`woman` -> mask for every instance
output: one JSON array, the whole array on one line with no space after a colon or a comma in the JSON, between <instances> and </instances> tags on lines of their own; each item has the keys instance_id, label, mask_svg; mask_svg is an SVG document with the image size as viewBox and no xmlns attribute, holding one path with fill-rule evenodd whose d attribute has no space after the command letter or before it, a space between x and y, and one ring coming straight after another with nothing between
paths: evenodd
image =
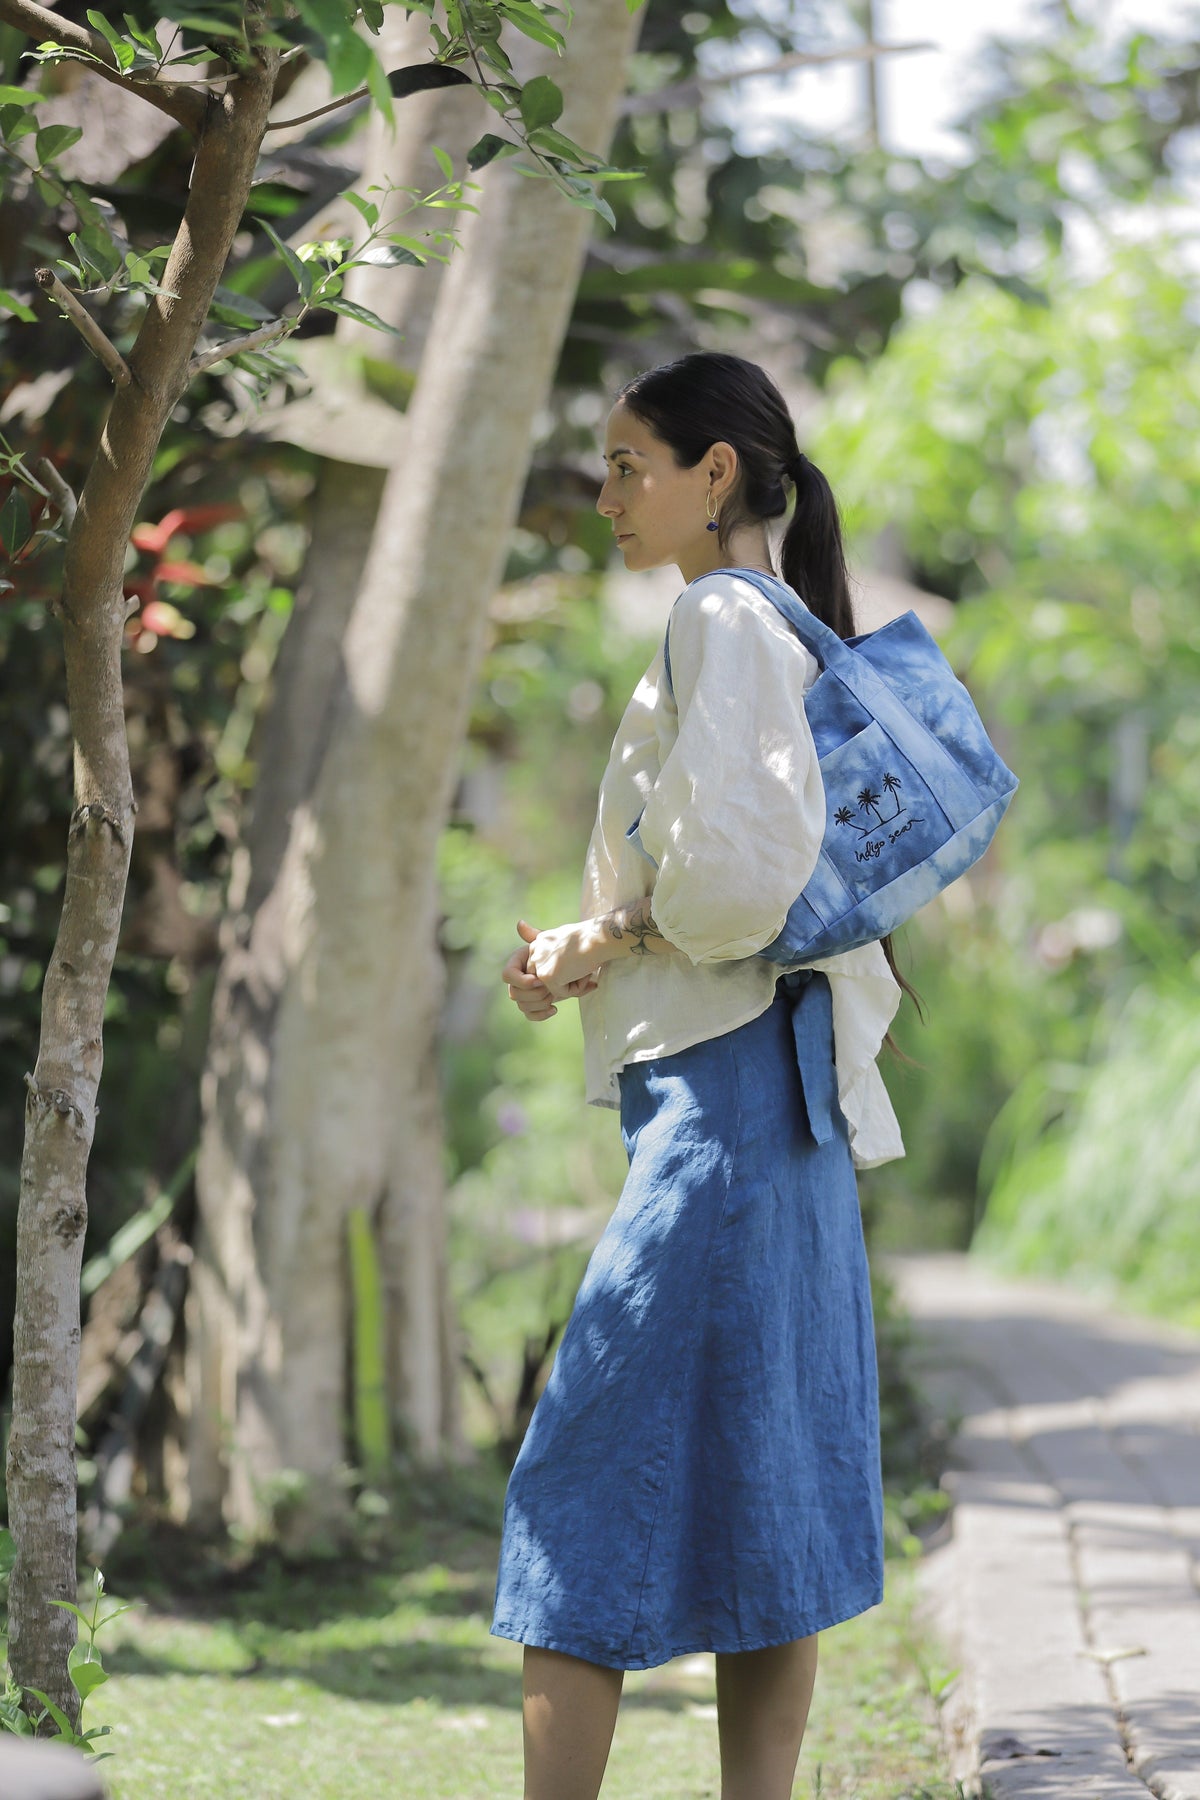
<instances>
[{"instance_id":1,"label":"woman","mask_svg":"<svg viewBox=\"0 0 1200 1800\"><path fill-rule=\"evenodd\" d=\"M824 477L799 451L785 401L761 368L732 355L696 354L638 376L622 390L608 420L600 513L610 520L629 570L676 564L686 585L669 619L669 668L660 649L632 697L614 741L586 861L582 920L539 931L520 921L523 943L502 972L512 998L531 1021L549 1018L562 998L580 998L589 1100L619 1108L630 1174L592 1259L509 1485L493 1632L524 1643L525 1800L596 1800L611 1742L623 1673L692 1651L715 1651L723 1800L784 1800L790 1795L815 1675L818 1633L882 1598L882 1544L876 1371L869 1282L853 1171L904 1153L875 1059L901 995L880 944L792 973L760 957L814 868L825 822L824 796L803 700L818 668L782 617L737 568L772 571L766 522L785 513L790 481L796 508L781 545L781 577L843 637L853 629L835 500Z\"/></svg>"}]
</instances>

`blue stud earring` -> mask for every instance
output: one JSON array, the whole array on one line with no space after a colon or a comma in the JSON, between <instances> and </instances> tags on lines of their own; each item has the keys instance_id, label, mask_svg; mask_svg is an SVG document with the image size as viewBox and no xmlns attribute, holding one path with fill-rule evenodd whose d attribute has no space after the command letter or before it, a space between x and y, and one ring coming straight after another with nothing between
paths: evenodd
<instances>
[{"instance_id":1,"label":"blue stud earring","mask_svg":"<svg viewBox=\"0 0 1200 1800\"><path fill-rule=\"evenodd\" d=\"M718 521L713 506L713 496L710 489L707 499L706 508L708 513L709 521L706 528L709 532L716 532L719 528Z\"/></svg>"}]
</instances>

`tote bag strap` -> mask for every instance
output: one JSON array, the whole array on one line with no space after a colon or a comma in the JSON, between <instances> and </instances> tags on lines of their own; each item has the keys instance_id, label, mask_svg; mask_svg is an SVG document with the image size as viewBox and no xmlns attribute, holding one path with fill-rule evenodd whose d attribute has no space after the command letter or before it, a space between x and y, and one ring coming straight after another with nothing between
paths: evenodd
<instances>
[{"instance_id":1,"label":"tote bag strap","mask_svg":"<svg viewBox=\"0 0 1200 1800\"><path fill-rule=\"evenodd\" d=\"M934 787L941 807L956 830L966 827L980 812L980 798L974 783L963 773L953 756L916 716L867 659L848 646L834 630L815 617L784 583L762 571L735 567L727 571L751 582L784 616L823 669L827 669L848 688ZM944 661L931 638L930 644L941 665ZM947 663L944 672L958 685Z\"/></svg>"}]
</instances>

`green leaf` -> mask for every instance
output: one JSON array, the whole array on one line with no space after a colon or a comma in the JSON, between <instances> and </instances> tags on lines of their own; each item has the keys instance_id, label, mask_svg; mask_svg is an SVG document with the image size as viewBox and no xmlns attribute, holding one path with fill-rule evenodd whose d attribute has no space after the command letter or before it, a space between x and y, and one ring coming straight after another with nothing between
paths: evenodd
<instances>
[{"instance_id":1,"label":"green leaf","mask_svg":"<svg viewBox=\"0 0 1200 1800\"><path fill-rule=\"evenodd\" d=\"M16 104L0 105L0 135L9 143L14 143L21 138L37 131L38 127L36 116L27 109Z\"/></svg>"},{"instance_id":2,"label":"green leaf","mask_svg":"<svg viewBox=\"0 0 1200 1800\"><path fill-rule=\"evenodd\" d=\"M210 307L210 316L217 322L245 330L253 329L275 315L252 299L235 294L229 289L220 287Z\"/></svg>"},{"instance_id":3,"label":"green leaf","mask_svg":"<svg viewBox=\"0 0 1200 1800\"><path fill-rule=\"evenodd\" d=\"M123 17L131 38L152 56L156 63L161 58L161 48L153 33L139 25L132 15L126 12Z\"/></svg>"},{"instance_id":4,"label":"green leaf","mask_svg":"<svg viewBox=\"0 0 1200 1800\"><path fill-rule=\"evenodd\" d=\"M595 212L615 229L615 217L608 202L591 187L586 180L562 172L561 179L568 198L574 203ZM538 171L529 171L536 175Z\"/></svg>"},{"instance_id":5,"label":"green leaf","mask_svg":"<svg viewBox=\"0 0 1200 1800\"><path fill-rule=\"evenodd\" d=\"M262 228L271 240L297 283L299 289L305 300L310 297L318 271L314 267L303 262L293 249L282 240L265 219L260 221Z\"/></svg>"},{"instance_id":6,"label":"green leaf","mask_svg":"<svg viewBox=\"0 0 1200 1800\"><path fill-rule=\"evenodd\" d=\"M24 108L32 107L45 96L26 88L12 85L0 85L0 106L14 105Z\"/></svg>"},{"instance_id":7,"label":"green leaf","mask_svg":"<svg viewBox=\"0 0 1200 1800\"><path fill-rule=\"evenodd\" d=\"M611 229L616 230L616 219L612 207L603 196L593 190L589 189L586 193L581 193L579 197L579 204L593 211L608 224Z\"/></svg>"},{"instance_id":8,"label":"green leaf","mask_svg":"<svg viewBox=\"0 0 1200 1800\"><path fill-rule=\"evenodd\" d=\"M112 49L119 68L123 74L131 67L136 54L134 46L122 37L102 13L96 10L88 10L86 16L90 25L104 37Z\"/></svg>"},{"instance_id":9,"label":"green leaf","mask_svg":"<svg viewBox=\"0 0 1200 1800\"><path fill-rule=\"evenodd\" d=\"M108 1679L108 1674L103 1667L99 1653L91 1646L77 1643L68 1655L68 1675L80 1697L81 1701Z\"/></svg>"},{"instance_id":10,"label":"green leaf","mask_svg":"<svg viewBox=\"0 0 1200 1800\"><path fill-rule=\"evenodd\" d=\"M596 167L584 165L581 172L591 184L600 181L624 181L644 179L645 169L625 169L613 167Z\"/></svg>"},{"instance_id":11,"label":"green leaf","mask_svg":"<svg viewBox=\"0 0 1200 1800\"><path fill-rule=\"evenodd\" d=\"M0 310L11 314L24 322L35 322L37 315L29 306L7 291L0 289Z\"/></svg>"},{"instance_id":12,"label":"green leaf","mask_svg":"<svg viewBox=\"0 0 1200 1800\"><path fill-rule=\"evenodd\" d=\"M639 11L645 0L626 0L627 11L632 15Z\"/></svg>"},{"instance_id":13,"label":"green leaf","mask_svg":"<svg viewBox=\"0 0 1200 1800\"><path fill-rule=\"evenodd\" d=\"M355 7L343 5L342 0L297 0L297 9L303 19L325 42L326 59L334 94L340 95L367 84L369 67L374 57L373 51L353 29Z\"/></svg>"},{"instance_id":14,"label":"green leaf","mask_svg":"<svg viewBox=\"0 0 1200 1800\"><path fill-rule=\"evenodd\" d=\"M364 220L369 227L374 228L378 221L379 215L379 206L375 203L369 201L351 190L346 190L342 197L350 203Z\"/></svg>"},{"instance_id":15,"label":"green leaf","mask_svg":"<svg viewBox=\"0 0 1200 1800\"><path fill-rule=\"evenodd\" d=\"M342 266L343 271L351 268L363 266L381 267L398 266L424 266L428 259L426 254L415 253L388 240L370 245L357 257L347 260Z\"/></svg>"},{"instance_id":16,"label":"green leaf","mask_svg":"<svg viewBox=\"0 0 1200 1800\"><path fill-rule=\"evenodd\" d=\"M437 146L433 146L433 154L447 182L452 181L454 177L454 168L452 159L446 151Z\"/></svg>"},{"instance_id":17,"label":"green leaf","mask_svg":"<svg viewBox=\"0 0 1200 1800\"><path fill-rule=\"evenodd\" d=\"M81 128L60 124L53 124L37 131L35 141L35 150L39 167L57 156L83 136L83 132Z\"/></svg>"},{"instance_id":18,"label":"green leaf","mask_svg":"<svg viewBox=\"0 0 1200 1800\"><path fill-rule=\"evenodd\" d=\"M73 1613L82 1624L90 1631L91 1627L90 1617L81 1610L76 1604L62 1600L52 1599L49 1604Z\"/></svg>"},{"instance_id":19,"label":"green leaf","mask_svg":"<svg viewBox=\"0 0 1200 1800\"><path fill-rule=\"evenodd\" d=\"M97 1630L101 1629L123 1614L136 1608L141 1602L132 1602L119 1605L104 1614L98 1621Z\"/></svg>"},{"instance_id":20,"label":"green leaf","mask_svg":"<svg viewBox=\"0 0 1200 1800\"><path fill-rule=\"evenodd\" d=\"M412 260L419 264L425 261L429 253L427 246L418 239L401 233L391 232L386 235L386 245L401 247L412 253ZM364 260L370 252L364 252Z\"/></svg>"},{"instance_id":21,"label":"green leaf","mask_svg":"<svg viewBox=\"0 0 1200 1800\"><path fill-rule=\"evenodd\" d=\"M60 1736L73 1745L76 1741L76 1734L67 1716L44 1692L35 1688L25 1690L34 1696L42 1705L58 1727Z\"/></svg>"},{"instance_id":22,"label":"green leaf","mask_svg":"<svg viewBox=\"0 0 1200 1800\"><path fill-rule=\"evenodd\" d=\"M35 1728L33 1722L19 1705L0 1697L0 1728L16 1735L33 1736ZM12 584L6 584L10 589Z\"/></svg>"},{"instance_id":23,"label":"green leaf","mask_svg":"<svg viewBox=\"0 0 1200 1800\"><path fill-rule=\"evenodd\" d=\"M519 104L522 118L528 130L532 131L541 127L552 125L561 115L563 108L562 93L555 83L545 76L537 76L524 85Z\"/></svg>"},{"instance_id":24,"label":"green leaf","mask_svg":"<svg viewBox=\"0 0 1200 1800\"><path fill-rule=\"evenodd\" d=\"M364 0L361 9L363 22L372 33L377 35L382 28L384 17L384 9L383 0Z\"/></svg>"},{"instance_id":25,"label":"green leaf","mask_svg":"<svg viewBox=\"0 0 1200 1800\"><path fill-rule=\"evenodd\" d=\"M583 166L594 160L579 145L551 126L545 126L529 132L529 142L531 146L564 158L576 165ZM591 169L584 167L583 172L590 175Z\"/></svg>"},{"instance_id":26,"label":"green leaf","mask_svg":"<svg viewBox=\"0 0 1200 1800\"><path fill-rule=\"evenodd\" d=\"M388 76L377 55L371 53L368 60L366 80L372 102L389 128L394 127L394 118L393 97Z\"/></svg>"},{"instance_id":27,"label":"green leaf","mask_svg":"<svg viewBox=\"0 0 1200 1800\"><path fill-rule=\"evenodd\" d=\"M0 1576L7 1575L14 1565L16 1557L16 1546L10 1530L4 1527L0 1527Z\"/></svg>"},{"instance_id":28,"label":"green leaf","mask_svg":"<svg viewBox=\"0 0 1200 1800\"><path fill-rule=\"evenodd\" d=\"M296 189L288 183L265 180L254 182L247 195L246 209L253 217L270 216L286 219L291 218L296 210Z\"/></svg>"},{"instance_id":29,"label":"green leaf","mask_svg":"<svg viewBox=\"0 0 1200 1800\"><path fill-rule=\"evenodd\" d=\"M499 156L515 154L521 147L493 133L487 133L468 150L467 160L468 168L473 172L483 168Z\"/></svg>"},{"instance_id":30,"label":"green leaf","mask_svg":"<svg viewBox=\"0 0 1200 1800\"><path fill-rule=\"evenodd\" d=\"M477 56L501 74L511 77L513 73L513 66L507 54L498 42L484 42L477 45Z\"/></svg>"},{"instance_id":31,"label":"green leaf","mask_svg":"<svg viewBox=\"0 0 1200 1800\"><path fill-rule=\"evenodd\" d=\"M350 317L367 326L398 336L404 335L397 328L387 323L371 310L360 304L341 298L324 300L318 303L320 310L327 310Z\"/></svg>"},{"instance_id":32,"label":"green leaf","mask_svg":"<svg viewBox=\"0 0 1200 1800\"><path fill-rule=\"evenodd\" d=\"M552 27L531 6L520 6L510 1L502 7L504 15L526 36L561 53L564 47L564 38Z\"/></svg>"},{"instance_id":33,"label":"green leaf","mask_svg":"<svg viewBox=\"0 0 1200 1800\"><path fill-rule=\"evenodd\" d=\"M21 488L15 484L10 490L0 510L0 545L11 558L27 542L32 530L30 511Z\"/></svg>"},{"instance_id":34,"label":"green leaf","mask_svg":"<svg viewBox=\"0 0 1200 1800\"><path fill-rule=\"evenodd\" d=\"M123 261L121 251L106 226L89 224L78 234L71 233L69 240L79 259L97 272L103 280L108 280L120 270Z\"/></svg>"}]
</instances>

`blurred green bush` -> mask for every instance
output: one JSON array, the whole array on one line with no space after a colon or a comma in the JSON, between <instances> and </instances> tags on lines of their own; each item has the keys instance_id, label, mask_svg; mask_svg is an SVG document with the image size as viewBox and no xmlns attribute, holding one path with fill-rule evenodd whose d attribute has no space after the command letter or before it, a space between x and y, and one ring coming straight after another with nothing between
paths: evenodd
<instances>
[{"instance_id":1,"label":"blurred green bush","mask_svg":"<svg viewBox=\"0 0 1200 1800\"><path fill-rule=\"evenodd\" d=\"M1165 240L1111 249L1103 272L1053 268L1037 301L972 280L899 329L875 365L837 367L814 454L831 472L859 538L895 527L922 583L959 602L946 645L1023 784L989 857L908 928L912 977L928 1001L928 1027L901 1022L897 1037L924 1069L893 1071L909 1159L880 1173L886 1241L968 1241L986 1205L979 1245L1029 1268L1109 1280L1113 1291L1187 1316L1200 1283L1200 1238L1186 1229L1189 1080L1200 1000L1194 952L1200 933L1200 621L1194 575L1200 531L1200 345L1194 328L1200 291L1177 246Z\"/></svg>"},{"instance_id":2,"label":"blurred green bush","mask_svg":"<svg viewBox=\"0 0 1200 1800\"><path fill-rule=\"evenodd\" d=\"M1161 989L1149 984L1135 991L1113 1020L1100 1020L1098 1054L1088 1066L1037 1064L1017 1088L995 1122L984 1157L990 1200L978 1242L986 1252L1011 1269L1067 1275L1106 1296L1120 1292L1145 1309L1200 1328L1200 1014L1193 971L1186 978Z\"/></svg>"}]
</instances>

